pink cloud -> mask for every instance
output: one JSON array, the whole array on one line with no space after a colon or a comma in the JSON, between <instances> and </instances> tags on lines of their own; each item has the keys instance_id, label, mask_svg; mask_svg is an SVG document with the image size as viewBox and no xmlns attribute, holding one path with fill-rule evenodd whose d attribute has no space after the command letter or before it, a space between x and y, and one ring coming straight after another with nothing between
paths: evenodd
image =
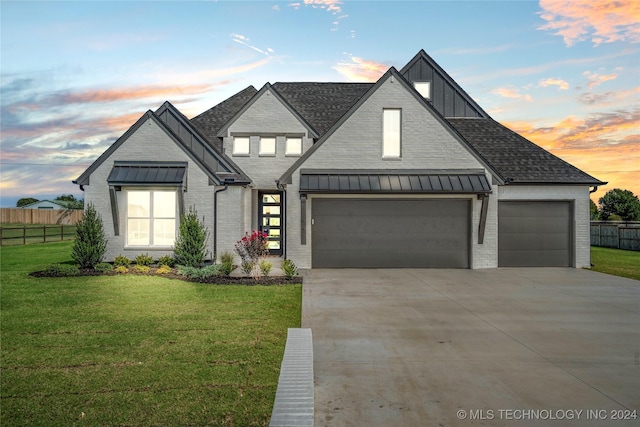
<instances>
[{"instance_id":1,"label":"pink cloud","mask_svg":"<svg viewBox=\"0 0 640 427\"><path fill-rule=\"evenodd\" d=\"M380 63L353 56L351 56L349 62L342 62L333 67L337 71L352 81L359 82L376 82L389 68L387 65Z\"/></svg>"},{"instance_id":2,"label":"pink cloud","mask_svg":"<svg viewBox=\"0 0 640 427\"><path fill-rule=\"evenodd\" d=\"M636 0L621 0L617 1L599 0L540 0L541 18L547 22L537 29L549 30L562 37L568 48L578 42L590 39L596 46L602 43L610 43L618 41L625 41L636 43L640 42L640 2Z\"/></svg>"}]
</instances>

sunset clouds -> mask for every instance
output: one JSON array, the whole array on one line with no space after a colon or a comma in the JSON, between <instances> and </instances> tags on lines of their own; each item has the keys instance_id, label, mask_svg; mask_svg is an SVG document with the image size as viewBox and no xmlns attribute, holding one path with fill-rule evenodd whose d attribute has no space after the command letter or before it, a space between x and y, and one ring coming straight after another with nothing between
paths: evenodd
<instances>
[{"instance_id":1,"label":"sunset clouds","mask_svg":"<svg viewBox=\"0 0 640 427\"><path fill-rule=\"evenodd\" d=\"M347 60L338 63L333 68L350 81L355 82L374 82L380 78L389 68L389 66L384 64L354 56L350 56Z\"/></svg>"},{"instance_id":2,"label":"sunset clouds","mask_svg":"<svg viewBox=\"0 0 640 427\"><path fill-rule=\"evenodd\" d=\"M0 60L0 187L2 206L14 205L17 197L30 195L40 199L70 192L82 198L82 193L71 182L146 111L169 101L188 117L195 116L251 85L259 89L266 83L302 81L331 82L376 82L392 65L399 69L423 48L494 118L601 180L611 182L607 188L624 187L640 195L638 122L640 31L640 1L615 1L403 2L346 2L331 0L302 0L289 3L243 2L25 2L2 2ZM450 25L452 15L460 25L454 29Z\"/></svg>"},{"instance_id":3,"label":"sunset clouds","mask_svg":"<svg viewBox=\"0 0 640 427\"><path fill-rule=\"evenodd\" d=\"M620 0L616 1L604 0L539 0L542 11L539 16L547 22L538 28L551 31L555 34L561 36L568 47L582 41L589 40L596 46L605 43L610 43L621 41L636 43L640 42L640 3L636 0Z\"/></svg>"}]
</instances>

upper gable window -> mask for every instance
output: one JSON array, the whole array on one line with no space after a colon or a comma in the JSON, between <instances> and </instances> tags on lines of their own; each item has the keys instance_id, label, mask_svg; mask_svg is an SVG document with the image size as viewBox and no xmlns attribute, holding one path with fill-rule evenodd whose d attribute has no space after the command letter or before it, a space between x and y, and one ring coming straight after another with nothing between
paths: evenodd
<instances>
[{"instance_id":1,"label":"upper gable window","mask_svg":"<svg viewBox=\"0 0 640 427\"><path fill-rule=\"evenodd\" d=\"M232 154L240 156L246 156L250 154L250 137L239 137L237 136L233 138L233 147Z\"/></svg>"},{"instance_id":2,"label":"upper gable window","mask_svg":"<svg viewBox=\"0 0 640 427\"><path fill-rule=\"evenodd\" d=\"M383 109L383 158L401 158L401 109Z\"/></svg>"},{"instance_id":3,"label":"upper gable window","mask_svg":"<svg viewBox=\"0 0 640 427\"><path fill-rule=\"evenodd\" d=\"M261 137L259 147L259 156L274 156L276 153L276 137Z\"/></svg>"},{"instance_id":4,"label":"upper gable window","mask_svg":"<svg viewBox=\"0 0 640 427\"><path fill-rule=\"evenodd\" d=\"M302 153L302 137L286 137L286 143L285 156L300 156Z\"/></svg>"},{"instance_id":5,"label":"upper gable window","mask_svg":"<svg viewBox=\"0 0 640 427\"><path fill-rule=\"evenodd\" d=\"M423 81L421 82L417 81L413 83L415 88L425 99L430 100L431 98L431 82L429 81Z\"/></svg>"}]
</instances>

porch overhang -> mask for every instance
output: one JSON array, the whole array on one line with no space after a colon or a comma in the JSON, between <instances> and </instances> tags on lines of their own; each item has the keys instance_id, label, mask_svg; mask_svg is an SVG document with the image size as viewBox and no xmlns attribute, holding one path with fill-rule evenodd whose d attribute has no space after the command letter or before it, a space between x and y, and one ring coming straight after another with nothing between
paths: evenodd
<instances>
[{"instance_id":1,"label":"porch overhang","mask_svg":"<svg viewBox=\"0 0 640 427\"><path fill-rule=\"evenodd\" d=\"M346 194L469 194L487 195L493 191L484 171L480 170L337 170L302 169L300 173L300 184L299 193L304 194L325 194L329 193Z\"/></svg>"},{"instance_id":2,"label":"porch overhang","mask_svg":"<svg viewBox=\"0 0 640 427\"><path fill-rule=\"evenodd\" d=\"M301 227L302 245L306 244L306 208L307 194L356 194L379 195L476 195L478 199L482 201L480 219L478 226L478 244L483 244L486 224L489 196L493 191L484 170L350 170L302 169L300 173L300 183L299 190L301 201Z\"/></svg>"},{"instance_id":3,"label":"porch overhang","mask_svg":"<svg viewBox=\"0 0 640 427\"><path fill-rule=\"evenodd\" d=\"M184 205L183 192L186 191L186 180L187 162L138 162L116 161L107 179L114 231L115 236L119 236L119 211L118 200L116 192L121 190L121 186L140 187L175 187L177 192L177 196L180 218L183 214L184 210Z\"/></svg>"}]
</instances>

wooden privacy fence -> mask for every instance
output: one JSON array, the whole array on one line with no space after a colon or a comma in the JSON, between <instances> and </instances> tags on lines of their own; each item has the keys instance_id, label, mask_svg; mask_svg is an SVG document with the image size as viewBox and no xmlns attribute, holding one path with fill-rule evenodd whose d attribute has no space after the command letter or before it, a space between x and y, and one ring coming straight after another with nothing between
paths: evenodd
<instances>
[{"instance_id":1,"label":"wooden privacy fence","mask_svg":"<svg viewBox=\"0 0 640 427\"><path fill-rule=\"evenodd\" d=\"M592 221L590 230L591 240L591 245L596 246L621 249L637 251L640 251L640 222L624 222L602 221Z\"/></svg>"},{"instance_id":2,"label":"wooden privacy fence","mask_svg":"<svg viewBox=\"0 0 640 427\"><path fill-rule=\"evenodd\" d=\"M32 243L44 243L57 241L74 239L76 235L76 225L26 225L4 226L0 226L0 246L21 245Z\"/></svg>"},{"instance_id":3,"label":"wooden privacy fence","mask_svg":"<svg viewBox=\"0 0 640 427\"><path fill-rule=\"evenodd\" d=\"M50 209L31 209L9 208L0 208L0 223L5 224L54 224L75 225L78 221L82 219L84 211L79 209L56 210Z\"/></svg>"}]
</instances>

